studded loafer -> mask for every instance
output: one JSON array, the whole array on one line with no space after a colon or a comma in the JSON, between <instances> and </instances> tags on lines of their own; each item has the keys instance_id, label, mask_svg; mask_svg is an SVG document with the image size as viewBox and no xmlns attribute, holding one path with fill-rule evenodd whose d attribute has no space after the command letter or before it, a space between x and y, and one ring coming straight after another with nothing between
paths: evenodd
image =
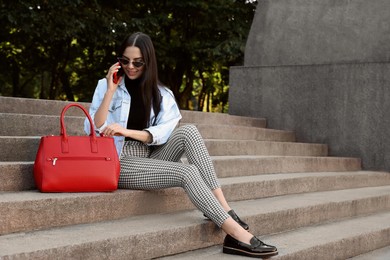
<instances>
[{"instance_id":1,"label":"studded loafer","mask_svg":"<svg viewBox=\"0 0 390 260\"><path fill-rule=\"evenodd\" d=\"M236 255L240 255L249 257L258 258L267 258L278 254L277 248L274 246L266 244L254 236L250 241L250 244L243 243L235 239L228 234L225 238L223 246L223 253Z\"/></svg>"},{"instance_id":2,"label":"studded loafer","mask_svg":"<svg viewBox=\"0 0 390 260\"><path fill-rule=\"evenodd\" d=\"M249 225L242 221L237 215L234 211L235 210L231 210L227 212L233 219L234 220L239 224L246 230L249 230Z\"/></svg>"}]
</instances>

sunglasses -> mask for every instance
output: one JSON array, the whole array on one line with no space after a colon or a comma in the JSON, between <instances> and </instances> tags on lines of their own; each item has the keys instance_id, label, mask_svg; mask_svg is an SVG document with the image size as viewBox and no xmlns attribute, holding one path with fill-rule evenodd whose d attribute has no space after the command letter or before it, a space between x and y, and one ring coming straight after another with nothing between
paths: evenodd
<instances>
[{"instance_id":1,"label":"sunglasses","mask_svg":"<svg viewBox=\"0 0 390 260\"><path fill-rule=\"evenodd\" d=\"M139 68L145 65L145 62L139 61L130 61L129 59L123 57L119 57L117 58L120 63L124 66L126 66L131 62L131 63L135 68Z\"/></svg>"}]
</instances>

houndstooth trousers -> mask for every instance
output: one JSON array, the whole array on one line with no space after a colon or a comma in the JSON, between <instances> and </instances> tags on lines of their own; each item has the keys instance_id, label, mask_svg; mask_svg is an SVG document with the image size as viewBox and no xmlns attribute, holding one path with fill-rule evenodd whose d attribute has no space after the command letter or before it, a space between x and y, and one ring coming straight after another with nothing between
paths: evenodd
<instances>
[{"instance_id":1,"label":"houndstooth trousers","mask_svg":"<svg viewBox=\"0 0 390 260\"><path fill-rule=\"evenodd\" d=\"M212 193L212 189L220 188L211 159L200 134L196 127L192 125L186 125L176 129L165 144L151 147L137 141L126 141L121 153L120 162L121 168L118 188L145 190L154 190L172 187L182 187L188 195L193 204L216 224L221 227L223 223L229 216ZM188 160L189 164L179 162L184 152Z\"/></svg>"}]
</instances>

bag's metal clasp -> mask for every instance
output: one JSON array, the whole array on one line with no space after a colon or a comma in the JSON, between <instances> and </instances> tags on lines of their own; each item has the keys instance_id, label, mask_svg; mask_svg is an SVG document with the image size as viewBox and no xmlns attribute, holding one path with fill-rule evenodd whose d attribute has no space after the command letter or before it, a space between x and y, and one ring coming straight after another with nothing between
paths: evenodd
<instances>
[{"instance_id":1,"label":"bag's metal clasp","mask_svg":"<svg viewBox=\"0 0 390 260\"><path fill-rule=\"evenodd\" d=\"M52 165L55 166L56 164L56 162L58 158L47 158L47 161L52 161Z\"/></svg>"}]
</instances>

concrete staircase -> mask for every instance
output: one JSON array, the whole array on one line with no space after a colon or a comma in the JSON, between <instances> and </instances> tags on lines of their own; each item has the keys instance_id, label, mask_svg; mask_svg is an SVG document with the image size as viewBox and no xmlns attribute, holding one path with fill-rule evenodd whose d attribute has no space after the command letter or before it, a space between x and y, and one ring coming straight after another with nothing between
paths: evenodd
<instances>
[{"instance_id":1,"label":"concrete staircase","mask_svg":"<svg viewBox=\"0 0 390 260\"><path fill-rule=\"evenodd\" d=\"M344 259L367 253L368 260L373 254L390 260L390 173L384 172L362 171L359 158L337 158L328 156L328 147L324 144L313 144L297 143L293 132L267 129L265 120L218 114L182 111L183 117L181 124L196 124L204 138L227 198L234 209L250 226L251 232L279 248L279 255L272 259ZM0 97L0 259L147 259L154 258L177 259L245 259L240 257L221 254L221 245L224 235L214 224L203 217L202 213L195 209L183 191L178 188L155 191L118 190L112 193L39 193L35 188L32 169L40 135L59 134L59 115L66 102ZM83 134L82 125L84 119L81 111L72 108L67 114L66 123L69 134ZM358 259L366 259L361 255Z\"/></svg>"}]
</instances>

